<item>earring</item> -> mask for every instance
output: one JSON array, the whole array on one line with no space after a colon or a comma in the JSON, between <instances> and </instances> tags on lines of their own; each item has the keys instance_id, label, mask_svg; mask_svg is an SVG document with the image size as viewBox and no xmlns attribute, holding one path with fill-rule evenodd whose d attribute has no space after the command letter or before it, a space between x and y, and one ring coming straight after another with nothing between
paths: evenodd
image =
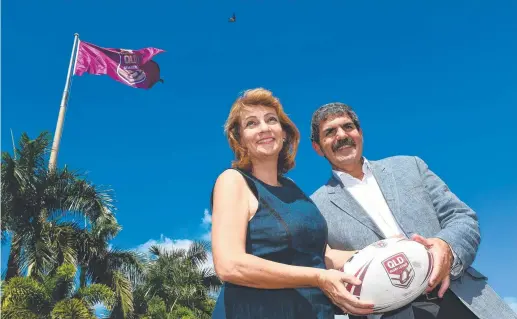
<instances>
[{"instance_id":1,"label":"earring","mask_svg":"<svg viewBox=\"0 0 517 319\"><path fill-rule=\"evenodd\" d=\"M283 142L285 143L286 142L286 138L283 138Z\"/></svg>"}]
</instances>

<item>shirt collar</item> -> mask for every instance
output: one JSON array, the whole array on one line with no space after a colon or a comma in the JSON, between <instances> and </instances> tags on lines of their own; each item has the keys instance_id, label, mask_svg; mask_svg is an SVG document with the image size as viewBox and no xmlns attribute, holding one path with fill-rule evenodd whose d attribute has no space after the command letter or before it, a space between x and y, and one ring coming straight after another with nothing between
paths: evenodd
<instances>
[{"instance_id":1,"label":"shirt collar","mask_svg":"<svg viewBox=\"0 0 517 319\"><path fill-rule=\"evenodd\" d=\"M355 184L361 181L345 172L333 169L332 171L335 178L336 178L341 181L344 185L348 185ZM368 160L364 157L363 156L363 161L362 170L364 174L363 180L365 179L364 178L372 173L371 166L371 165Z\"/></svg>"}]
</instances>

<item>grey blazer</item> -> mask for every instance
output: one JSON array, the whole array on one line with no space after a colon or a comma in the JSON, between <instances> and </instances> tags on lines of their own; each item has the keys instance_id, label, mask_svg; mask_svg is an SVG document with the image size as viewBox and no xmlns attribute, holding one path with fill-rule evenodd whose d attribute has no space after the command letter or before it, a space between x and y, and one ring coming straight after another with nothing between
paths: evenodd
<instances>
[{"instance_id":1,"label":"grey blazer","mask_svg":"<svg viewBox=\"0 0 517 319\"><path fill-rule=\"evenodd\" d=\"M415 233L427 237L439 237L448 243L461 261L463 267L460 275L452 279L450 288L469 309L481 319L517 319L517 315L495 292L487 283L487 278L470 266L474 261L480 242L480 233L476 213L451 192L445 183L427 167L424 161L417 157L403 156L396 156L377 161L370 161L373 173L391 211L400 227L408 237ZM328 223L329 246L334 249L347 250L360 250L371 243L383 238L382 233L348 191L344 189L340 181L332 175L328 182L311 195L311 198L318 207ZM414 319L412 307L406 307L388 318Z\"/></svg>"}]
</instances>

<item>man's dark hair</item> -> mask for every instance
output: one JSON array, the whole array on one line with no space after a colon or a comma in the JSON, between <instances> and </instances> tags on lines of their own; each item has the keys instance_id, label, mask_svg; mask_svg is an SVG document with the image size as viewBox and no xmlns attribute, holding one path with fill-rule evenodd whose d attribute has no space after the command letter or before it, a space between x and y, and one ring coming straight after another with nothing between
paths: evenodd
<instances>
[{"instance_id":1,"label":"man's dark hair","mask_svg":"<svg viewBox=\"0 0 517 319\"><path fill-rule=\"evenodd\" d=\"M358 116L351 107L343 103L337 102L332 102L324 105L318 108L313 114L311 122L311 133L310 137L312 142L315 142L319 144L320 140L319 132L321 122L334 117L338 116L347 115L351 119L359 131L360 127Z\"/></svg>"}]
</instances>

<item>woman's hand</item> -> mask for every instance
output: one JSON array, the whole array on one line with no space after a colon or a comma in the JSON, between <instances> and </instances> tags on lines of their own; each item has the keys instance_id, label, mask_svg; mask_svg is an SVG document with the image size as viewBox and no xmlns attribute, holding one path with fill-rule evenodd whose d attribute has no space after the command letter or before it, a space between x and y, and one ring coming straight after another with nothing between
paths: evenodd
<instances>
[{"instance_id":1,"label":"woman's hand","mask_svg":"<svg viewBox=\"0 0 517 319\"><path fill-rule=\"evenodd\" d=\"M332 269L328 270L322 270L318 276L318 287L330 298L333 303L339 307L346 313L357 315L366 315L372 313L374 305L365 301L361 301L345 289L346 284L358 285L362 284L360 280L353 276L349 275L337 270Z\"/></svg>"}]
</instances>

